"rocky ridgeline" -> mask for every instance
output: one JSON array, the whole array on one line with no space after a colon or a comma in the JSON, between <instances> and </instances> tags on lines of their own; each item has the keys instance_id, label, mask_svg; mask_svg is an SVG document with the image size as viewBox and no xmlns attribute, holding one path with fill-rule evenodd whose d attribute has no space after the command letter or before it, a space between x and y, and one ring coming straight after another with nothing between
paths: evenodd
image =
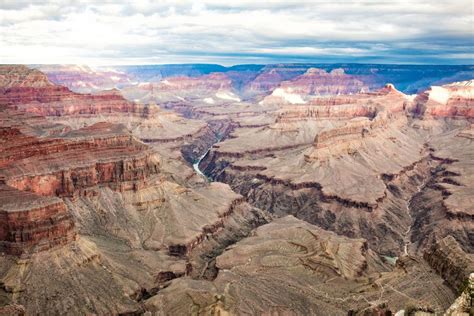
<instances>
[{"instance_id":1,"label":"rocky ridgeline","mask_svg":"<svg viewBox=\"0 0 474 316\"><path fill-rule=\"evenodd\" d=\"M282 81L288 80L302 74L307 70L303 67L299 68L277 67L268 66L259 74L247 85L245 90L254 93L267 93L273 90L279 86Z\"/></svg>"},{"instance_id":2,"label":"rocky ridgeline","mask_svg":"<svg viewBox=\"0 0 474 316\"><path fill-rule=\"evenodd\" d=\"M147 176L158 172L159 162L147 147L133 139L127 131L106 123L100 123L75 132L69 133L60 138L49 139L30 137L21 134L8 138L3 146L5 156L1 159L3 166L1 173L6 180L7 184L18 189L32 192L46 196L73 196L86 188L101 184L108 184L113 188L118 190L135 189L145 185Z\"/></svg>"},{"instance_id":3,"label":"rocky ridgeline","mask_svg":"<svg viewBox=\"0 0 474 316\"><path fill-rule=\"evenodd\" d=\"M7 105L18 110L45 116L88 115L113 114L129 113L144 118L148 117L152 111L146 106L141 105L125 100L117 90L112 90L95 94L80 94L72 92L68 88L50 83L45 75L39 71L22 66L0 66L0 105Z\"/></svg>"},{"instance_id":4,"label":"rocky ridgeline","mask_svg":"<svg viewBox=\"0 0 474 316\"><path fill-rule=\"evenodd\" d=\"M127 99L132 100L138 100L141 102L148 103L152 102L163 103L177 107L184 105L189 105L189 100L193 100L201 98L208 98L209 102L215 102L216 93L220 91L233 91L232 81L225 73L212 73L198 77L183 76L169 77L157 82L153 81L149 82L144 82L132 85L128 85L122 88L122 92Z\"/></svg>"},{"instance_id":5,"label":"rocky ridgeline","mask_svg":"<svg viewBox=\"0 0 474 316\"><path fill-rule=\"evenodd\" d=\"M434 86L416 97L414 104L413 112L418 116L423 116L437 118L451 118L470 119L474 118L474 105L473 80L439 86Z\"/></svg>"},{"instance_id":6,"label":"rocky ridgeline","mask_svg":"<svg viewBox=\"0 0 474 316\"><path fill-rule=\"evenodd\" d=\"M198 77L186 77L188 76L173 77L162 80L156 88L163 91L184 90L209 90L232 89L232 83L231 79L222 73L211 73L211 74Z\"/></svg>"},{"instance_id":7,"label":"rocky ridgeline","mask_svg":"<svg viewBox=\"0 0 474 316\"><path fill-rule=\"evenodd\" d=\"M462 291L470 275L474 270L474 255L463 251L455 239L451 236L447 236L431 246L431 247L424 252L424 257L432 267L434 269L442 276L455 291Z\"/></svg>"},{"instance_id":8,"label":"rocky ridgeline","mask_svg":"<svg viewBox=\"0 0 474 316\"><path fill-rule=\"evenodd\" d=\"M85 65L40 65L37 69L46 74L51 82L63 86L65 86L75 92L82 93L88 93L101 90L109 90L126 84L130 84L133 82L133 78L125 73L109 69L94 69Z\"/></svg>"},{"instance_id":9,"label":"rocky ridgeline","mask_svg":"<svg viewBox=\"0 0 474 316\"><path fill-rule=\"evenodd\" d=\"M284 105L277 113L277 122L288 122L301 120L342 119L350 119L356 117L366 117L372 119L380 112L393 113L403 113L410 102L405 95L396 90L392 85L388 84L383 88L371 93L362 93L354 95L348 95L310 98L306 104L290 105Z\"/></svg>"},{"instance_id":10,"label":"rocky ridgeline","mask_svg":"<svg viewBox=\"0 0 474 316\"><path fill-rule=\"evenodd\" d=\"M173 113L160 112L159 108L154 103L148 104L142 104L126 100L118 90L114 89L91 94L81 94L70 91L68 88L50 83L45 75L39 71L22 66L1 66L0 75L6 87L0 87L0 105L4 105L11 109L15 109L24 116L24 113L52 119L66 127L77 129L84 126L89 126L105 120L118 124L125 124L137 138L147 142L163 143L189 140L191 136L208 133L206 123L198 121L190 122ZM213 82L217 84L221 79L219 73ZM188 79L199 85L200 81L193 78ZM208 77L213 78L212 74Z\"/></svg>"},{"instance_id":11,"label":"rocky ridgeline","mask_svg":"<svg viewBox=\"0 0 474 316\"><path fill-rule=\"evenodd\" d=\"M343 104L339 105L324 106L314 105L309 106L305 105L291 106L285 106L278 112L278 116L276 122L287 122L303 120L328 119L348 119L361 116L368 117L373 117L376 113L376 108L370 105L354 104Z\"/></svg>"},{"instance_id":12,"label":"rocky ridgeline","mask_svg":"<svg viewBox=\"0 0 474 316\"><path fill-rule=\"evenodd\" d=\"M363 142L369 138L374 138L381 137L383 133L391 128L399 128L405 125L407 120L402 117L390 114L379 114L375 119L371 120L364 118L354 119L339 127L323 131L316 135L314 142L314 150L305 156L306 161L318 160L320 161L327 160L331 157L338 156L342 154L354 154L363 144Z\"/></svg>"},{"instance_id":13,"label":"rocky ridgeline","mask_svg":"<svg viewBox=\"0 0 474 316\"><path fill-rule=\"evenodd\" d=\"M345 74L344 69L335 69L329 72L316 68L310 68L302 75L287 81L281 83L280 87L285 90L290 90L294 93L299 93L309 95L332 95L357 93L369 91L370 85L363 81L369 81L368 79L362 76L350 75Z\"/></svg>"},{"instance_id":14,"label":"rocky ridgeline","mask_svg":"<svg viewBox=\"0 0 474 316\"><path fill-rule=\"evenodd\" d=\"M25 66L21 65L2 65L0 68L0 84L2 95L10 89L23 88L29 87L32 88L37 88L52 87L53 85L43 73L37 70L33 70Z\"/></svg>"}]
</instances>

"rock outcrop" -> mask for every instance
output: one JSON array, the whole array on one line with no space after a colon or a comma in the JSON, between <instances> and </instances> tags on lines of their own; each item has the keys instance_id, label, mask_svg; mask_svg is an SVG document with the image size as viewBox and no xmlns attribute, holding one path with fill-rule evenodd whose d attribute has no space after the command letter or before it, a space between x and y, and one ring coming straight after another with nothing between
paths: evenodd
<instances>
[{"instance_id":1,"label":"rock outcrop","mask_svg":"<svg viewBox=\"0 0 474 316\"><path fill-rule=\"evenodd\" d=\"M67 133L57 138L38 138L25 135L13 129L10 137L3 138L1 163L3 167L0 173L7 184L20 190L34 192L40 195L49 196L73 196L79 194L87 194L87 189L98 184L106 184L117 190L137 189L145 184L147 176L158 171L159 161L146 146L138 142L122 127L104 123L99 123L80 130Z\"/></svg>"},{"instance_id":2,"label":"rock outcrop","mask_svg":"<svg viewBox=\"0 0 474 316\"><path fill-rule=\"evenodd\" d=\"M447 236L425 251L424 257L434 270L441 275L452 288L456 291L460 291L469 278L470 274L474 271L474 254L464 252L456 241L452 236Z\"/></svg>"},{"instance_id":3,"label":"rock outcrop","mask_svg":"<svg viewBox=\"0 0 474 316\"><path fill-rule=\"evenodd\" d=\"M369 77L350 75L345 74L343 69L335 69L328 73L324 69L310 68L303 74L288 81L281 82L278 87L273 90L271 94L264 99L261 103L298 104L305 104L309 102L311 96L329 96L354 94L369 91L371 87L377 87L380 85L371 85Z\"/></svg>"},{"instance_id":4,"label":"rock outcrop","mask_svg":"<svg viewBox=\"0 0 474 316\"><path fill-rule=\"evenodd\" d=\"M220 73L213 73L199 77L177 76L179 77L169 77L157 82L140 83L136 85L127 86L122 90L125 96L129 99L147 103L152 102L164 103L167 102L174 102L183 103L198 99L211 104L217 102L226 102L239 99L233 92L232 80L226 74Z\"/></svg>"},{"instance_id":5,"label":"rock outcrop","mask_svg":"<svg viewBox=\"0 0 474 316\"><path fill-rule=\"evenodd\" d=\"M104 114L109 115L125 113L129 113L144 118L148 116L150 111L148 107L125 100L117 90L112 90L95 94L79 94L71 91L65 87L52 84L48 79L46 75L37 70L28 68L25 66L0 66L0 105L6 105L18 110L45 116L88 115L97 115Z\"/></svg>"},{"instance_id":6,"label":"rock outcrop","mask_svg":"<svg viewBox=\"0 0 474 316\"><path fill-rule=\"evenodd\" d=\"M463 316L472 315L474 311L473 301L474 291L474 273L471 273L468 280L465 284L465 289L461 293L461 294L445 313L446 316Z\"/></svg>"},{"instance_id":7,"label":"rock outcrop","mask_svg":"<svg viewBox=\"0 0 474 316\"><path fill-rule=\"evenodd\" d=\"M13 255L30 254L35 252L47 250L56 246L64 245L75 240L76 233L73 220L62 200L55 197L42 197L32 193L17 190L4 184L0 184L0 216L1 220L0 229L0 251L4 253Z\"/></svg>"},{"instance_id":8,"label":"rock outcrop","mask_svg":"<svg viewBox=\"0 0 474 316\"><path fill-rule=\"evenodd\" d=\"M474 118L474 85L472 80L468 81L458 82L442 86L433 86L428 90L416 97L415 102L414 114L418 116L423 116L437 118L453 118L470 119Z\"/></svg>"},{"instance_id":9,"label":"rock outcrop","mask_svg":"<svg viewBox=\"0 0 474 316\"><path fill-rule=\"evenodd\" d=\"M346 75L343 69L335 69L329 72L321 69L313 68L309 68L304 74L293 79L292 80L281 83L280 88L288 90L289 88L293 92L308 95L327 95L352 94L362 92L367 92L369 89L369 85L364 82L364 77L360 76Z\"/></svg>"},{"instance_id":10,"label":"rock outcrop","mask_svg":"<svg viewBox=\"0 0 474 316\"><path fill-rule=\"evenodd\" d=\"M275 66L267 66L248 84L246 88L246 92L255 93L267 93L272 91L279 86L282 81L288 80L302 74L307 70L303 67L285 67L285 65L277 65Z\"/></svg>"}]
</instances>

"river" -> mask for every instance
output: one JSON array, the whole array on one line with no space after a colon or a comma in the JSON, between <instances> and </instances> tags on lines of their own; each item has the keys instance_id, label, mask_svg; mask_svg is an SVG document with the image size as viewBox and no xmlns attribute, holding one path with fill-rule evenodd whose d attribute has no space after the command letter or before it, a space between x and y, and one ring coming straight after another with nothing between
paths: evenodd
<instances>
[{"instance_id":1,"label":"river","mask_svg":"<svg viewBox=\"0 0 474 316\"><path fill-rule=\"evenodd\" d=\"M211 146L204 154L199 157L197 161L193 164L193 167L197 174L198 174L204 177L209 180L209 178L200 170L199 165L202 160L203 159L204 159L211 149L213 147Z\"/></svg>"}]
</instances>

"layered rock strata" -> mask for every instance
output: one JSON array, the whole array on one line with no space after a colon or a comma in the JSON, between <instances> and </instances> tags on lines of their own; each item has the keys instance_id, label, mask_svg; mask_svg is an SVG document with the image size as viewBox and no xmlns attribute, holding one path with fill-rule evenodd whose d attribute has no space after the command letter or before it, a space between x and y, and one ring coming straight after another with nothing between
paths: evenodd
<instances>
[{"instance_id":1,"label":"layered rock strata","mask_svg":"<svg viewBox=\"0 0 474 316\"><path fill-rule=\"evenodd\" d=\"M425 251L424 257L427 261L448 283L455 291L462 291L464 286L468 281L470 275L474 270L474 254L464 252L456 241L452 236L448 236L442 239Z\"/></svg>"},{"instance_id":2,"label":"layered rock strata","mask_svg":"<svg viewBox=\"0 0 474 316\"><path fill-rule=\"evenodd\" d=\"M55 197L43 197L27 192L17 190L4 184L0 184L0 216L1 220L0 231L0 251L7 254L18 255L25 253L32 253L40 251L44 251L54 247L64 245L75 240L76 233L73 220L62 200Z\"/></svg>"},{"instance_id":3,"label":"layered rock strata","mask_svg":"<svg viewBox=\"0 0 474 316\"><path fill-rule=\"evenodd\" d=\"M241 240L217 257L216 265L220 271L214 281L183 279L173 280L169 286L144 302L144 310L157 314L224 313L233 314L261 314L272 313L305 314L345 314L349 311L362 311L384 304L387 310L396 311L405 306L400 297L400 290L410 297L409 302L421 305L425 299L435 303L429 307L438 312L450 306L446 303L455 297L447 291L441 278L430 272L426 266L412 258L403 258L391 272L383 272L387 268L368 247L364 239L353 239L342 237L287 215L260 227L250 236ZM440 300L433 299L427 291L418 291L419 286L436 286L436 297Z\"/></svg>"},{"instance_id":4,"label":"layered rock strata","mask_svg":"<svg viewBox=\"0 0 474 316\"><path fill-rule=\"evenodd\" d=\"M422 115L429 117L440 118L453 118L470 119L474 118L474 105L473 82L472 80L468 81L458 82L441 86L433 86L428 90L417 96L415 100L414 114L419 116Z\"/></svg>"}]
</instances>

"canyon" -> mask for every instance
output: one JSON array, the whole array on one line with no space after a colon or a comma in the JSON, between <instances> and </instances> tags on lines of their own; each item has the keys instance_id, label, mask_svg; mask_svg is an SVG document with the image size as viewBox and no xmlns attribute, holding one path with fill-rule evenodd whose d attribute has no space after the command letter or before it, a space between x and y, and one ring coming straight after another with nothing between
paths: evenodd
<instances>
[{"instance_id":1,"label":"canyon","mask_svg":"<svg viewBox=\"0 0 474 316\"><path fill-rule=\"evenodd\" d=\"M68 65L0 65L0 314L191 315L389 315L408 310L418 314L471 313L474 265L474 71L472 66L422 66L343 64L220 65L176 65L123 66L96 68Z\"/></svg>"}]
</instances>

